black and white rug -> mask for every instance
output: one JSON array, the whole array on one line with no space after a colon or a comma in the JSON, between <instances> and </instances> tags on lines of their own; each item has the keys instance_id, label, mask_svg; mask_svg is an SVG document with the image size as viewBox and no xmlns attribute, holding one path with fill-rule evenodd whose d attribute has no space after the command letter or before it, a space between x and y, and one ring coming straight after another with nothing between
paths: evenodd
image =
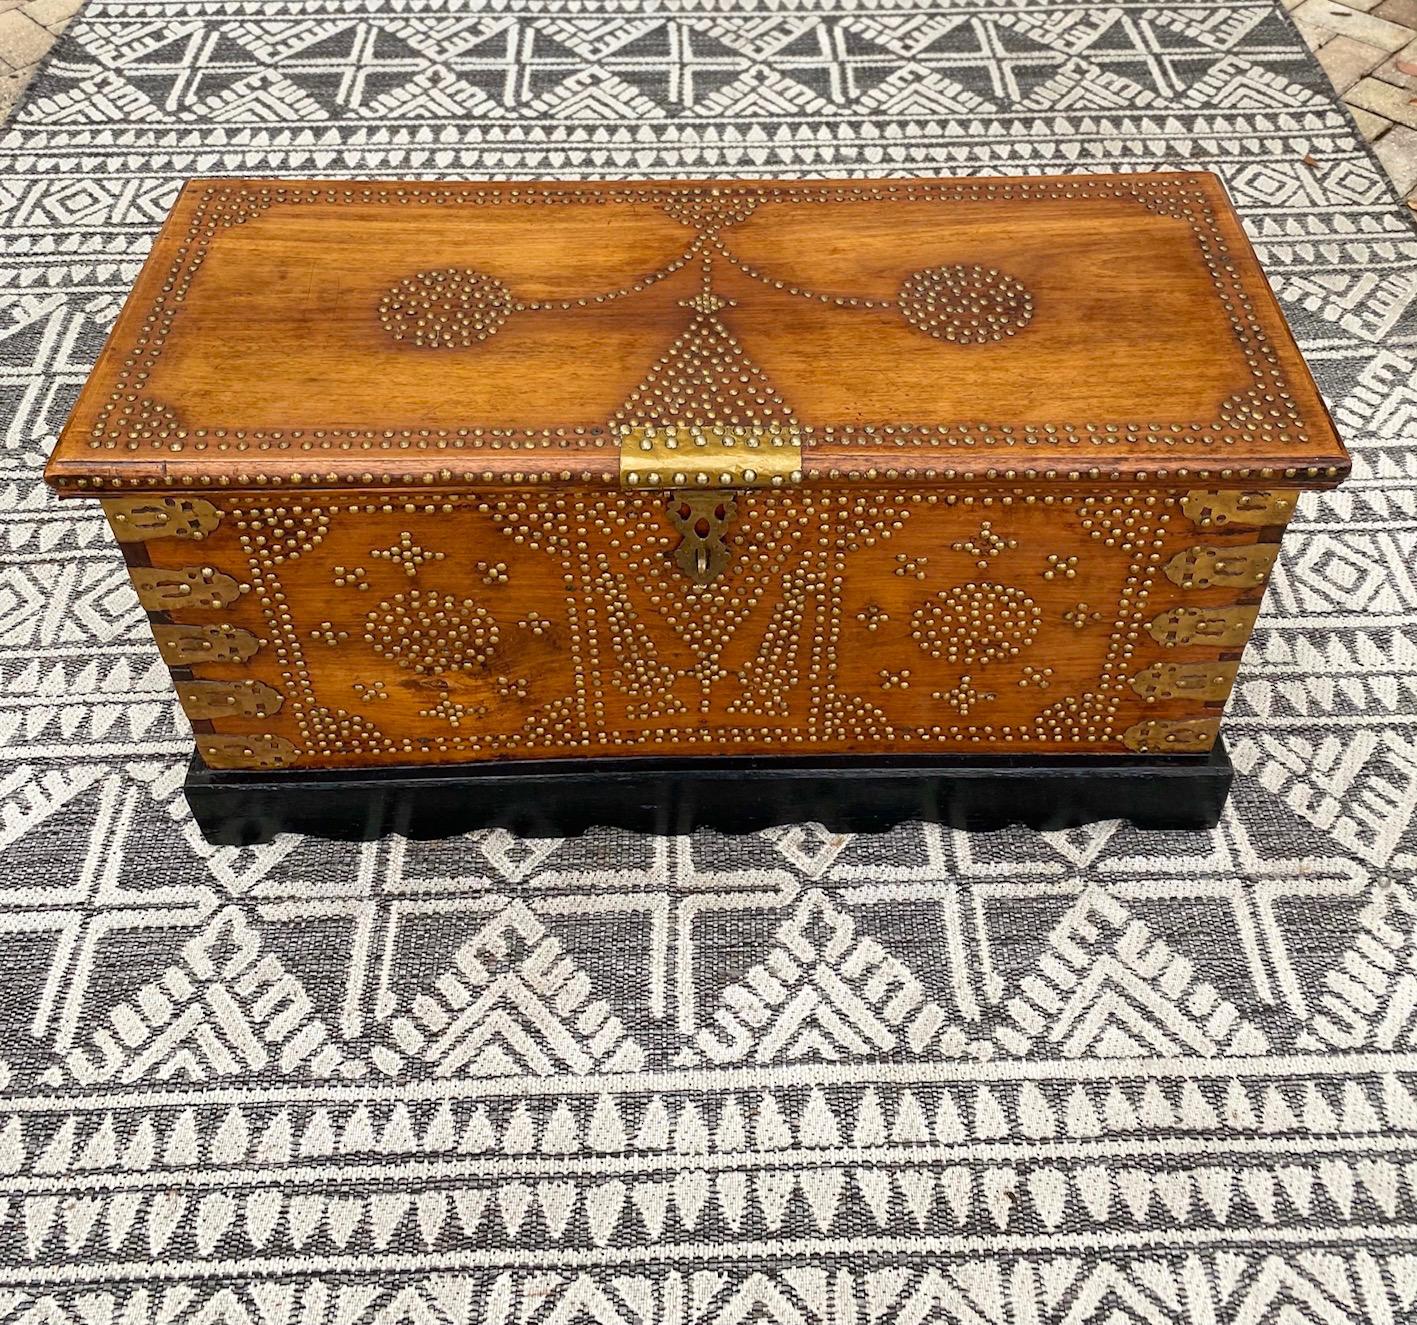
<instances>
[{"instance_id":1,"label":"black and white rug","mask_svg":"<svg viewBox=\"0 0 1417 1325\"><path fill-rule=\"evenodd\" d=\"M1035 0L642 0L97 0L75 21L0 146L0 1325L732 1324L1394 1323L1417 1317L1417 235L1285 17L1263 0L1073 4ZM1230 709L1229 733L1242 776L1223 827L1211 835L1147 835L1113 824L1067 834L958 835L918 826L856 839L799 827L742 839L519 841L497 832L436 844L328 845L292 838L249 851L208 849L191 829L178 789L189 743L119 560L93 512L47 496L40 467L177 187L189 174L551 176L912 174L1146 169L1209 168L1229 185L1356 459L1347 488L1304 507Z\"/></svg>"}]
</instances>

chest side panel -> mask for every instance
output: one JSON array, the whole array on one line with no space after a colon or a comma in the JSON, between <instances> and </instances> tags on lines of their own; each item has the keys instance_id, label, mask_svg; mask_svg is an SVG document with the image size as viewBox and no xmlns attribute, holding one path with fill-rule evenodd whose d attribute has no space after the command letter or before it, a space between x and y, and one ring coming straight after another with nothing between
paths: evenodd
<instances>
[{"instance_id":1,"label":"chest side panel","mask_svg":"<svg viewBox=\"0 0 1417 1325\"><path fill-rule=\"evenodd\" d=\"M1290 493L954 495L905 490L807 488L711 494L509 491L393 502L378 494L350 494L317 503L257 497L110 499L104 503L205 758L214 767L348 766L583 755L1203 751L1210 746L1293 501Z\"/></svg>"}]
</instances>

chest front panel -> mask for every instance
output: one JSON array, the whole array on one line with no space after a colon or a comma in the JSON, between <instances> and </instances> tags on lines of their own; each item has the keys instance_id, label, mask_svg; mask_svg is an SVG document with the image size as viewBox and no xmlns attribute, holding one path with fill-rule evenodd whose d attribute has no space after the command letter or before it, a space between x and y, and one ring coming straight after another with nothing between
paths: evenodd
<instances>
[{"instance_id":1,"label":"chest front panel","mask_svg":"<svg viewBox=\"0 0 1417 1325\"><path fill-rule=\"evenodd\" d=\"M104 503L207 763L220 767L332 766L598 755L989 751L1196 752L1210 747L1294 494L1100 492L1040 496L856 487L702 493L512 490L394 500L381 493L322 494L317 501L264 496L111 498Z\"/></svg>"}]
</instances>

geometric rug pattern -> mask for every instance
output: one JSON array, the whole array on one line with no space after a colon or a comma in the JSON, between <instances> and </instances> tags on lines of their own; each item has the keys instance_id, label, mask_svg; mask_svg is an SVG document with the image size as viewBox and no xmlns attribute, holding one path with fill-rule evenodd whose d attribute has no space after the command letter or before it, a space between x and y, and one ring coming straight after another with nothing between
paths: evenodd
<instances>
[{"instance_id":1,"label":"geometric rug pattern","mask_svg":"<svg viewBox=\"0 0 1417 1325\"><path fill-rule=\"evenodd\" d=\"M485 0L100 0L75 20L0 145L0 1325L367 1325L950 1322L968 1325L1417 1322L1417 234L1283 13L1261 0L1175 4L885 0ZM292 837L243 851L204 844L178 791L190 742L120 561L94 510L50 497L40 468L181 180L194 175L501 177L857 176L1146 170L1210 169L1226 182L1355 459L1345 488L1303 502L1230 705L1226 729L1240 774L1225 821L1211 834L1147 834L1113 822L1066 833L961 834L916 824L882 835L831 835L810 823L743 837L652 838L600 831L559 843L486 832L441 842L324 843Z\"/></svg>"}]
</instances>

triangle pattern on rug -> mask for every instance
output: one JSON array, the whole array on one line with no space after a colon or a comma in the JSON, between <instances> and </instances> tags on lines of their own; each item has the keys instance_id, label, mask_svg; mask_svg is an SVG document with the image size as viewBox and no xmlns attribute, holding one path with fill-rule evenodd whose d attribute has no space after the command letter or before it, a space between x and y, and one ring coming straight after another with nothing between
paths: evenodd
<instances>
[{"instance_id":1,"label":"triangle pattern on rug","mask_svg":"<svg viewBox=\"0 0 1417 1325\"><path fill-rule=\"evenodd\" d=\"M914 972L873 937L859 935L855 918L831 902L825 892L814 888L804 896L778 930L770 953L720 995L709 1026L702 1027L679 1053L678 1064L866 1060L902 1052L919 1057L959 1057L971 1052L970 1042L941 1005L929 997Z\"/></svg>"},{"instance_id":2,"label":"triangle pattern on rug","mask_svg":"<svg viewBox=\"0 0 1417 1325\"><path fill-rule=\"evenodd\" d=\"M304 987L274 955L264 952L261 937L237 906L222 907L183 948L181 960L111 1010L106 1021L93 1032L89 1046L72 1049L64 1060L73 1080L82 1085L180 1079L201 1082L252 1075L273 1069L284 1075L305 1074L321 1078L361 1076L366 1066L345 1054L334 1042Z\"/></svg>"},{"instance_id":3,"label":"triangle pattern on rug","mask_svg":"<svg viewBox=\"0 0 1417 1325\"><path fill-rule=\"evenodd\" d=\"M1410 1049L1417 1041L1417 890L1412 885L1394 883L1377 887L1357 918L1356 935L1323 977L1312 1022L1296 1039L1300 1048L1341 1051L1378 1050L1389 1052Z\"/></svg>"},{"instance_id":4,"label":"triangle pattern on rug","mask_svg":"<svg viewBox=\"0 0 1417 1325\"><path fill-rule=\"evenodd\" d=\"M1091 887L1080 897L1051 933L1036 970L1026 978L1007 1006L1011 1022L994 1033L999 1045L1011 1055L1026 1056L1043 1042L1069 1058L1095 1057L1110 1058L1246 1055L1266 1052L1268 1039L1210 984L1198 978L1191 961L1176 953L1104 889Z\"/></svg>"},{"instance_id":5,"label":"triangle pattern on rug","mask_svg":"<svg viewBox=\"0 0 1417 1325\"><path fill-rule=\"evenodd\" d=\"M391 1020L385 1040L373 1052L374 1065L391 1077L416 1071L434 1077L504 1077L637 1071L645 1062L645 1053L604 1000L591 998L591 981L527 905L511 901L456 951L452 966Z\"/></svg>"}]
</instances>

